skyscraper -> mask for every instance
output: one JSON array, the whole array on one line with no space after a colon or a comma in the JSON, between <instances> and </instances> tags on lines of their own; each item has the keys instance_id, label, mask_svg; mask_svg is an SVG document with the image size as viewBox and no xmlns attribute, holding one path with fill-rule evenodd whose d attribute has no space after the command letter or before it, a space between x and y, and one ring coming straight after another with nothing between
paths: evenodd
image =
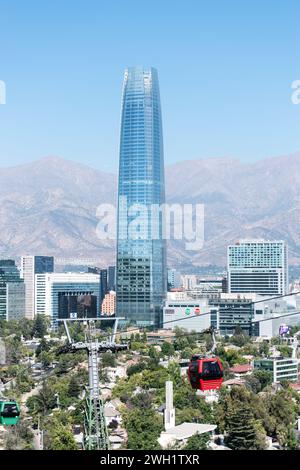
<instances>
[{"instance_id":1,"label":"skyscraper","mask_svg":"<svg viewBox=\"0 0 300 470\"><path fill-rule=\"evenodd\" d=\"M282 241L250 240L243 240L233 245L228 246L228 293L257 293L262 295L287 294L289 289L288 280L288 252L286 243Z\"/></svg>"},{"instance_id":2,"label":"skyscraper","mask_svg":"<svg viewBox=\"0 0 300 470\"><path fill-rule=\"evenodd\" d=\"M25 316L25 286L23 281L20 277L20 272L16 265L14 260L0 260L0 319L9 320L17 320Z\"/></svg>"},{"instance_id":3,"label":"skyscraper","mask_svg":"<svg viewBox=\"0 0 300 470\"><path fill-rule=\"evenodd\" d=\"M108 269L108 291L115 291L116 287L116 267L114 266L109 266Z\"/></svg>"},{"instance_id":4,"label":"skyscraper","mask_svg":"<svg viewBox=\"0 0 300 470\"><path fill-rule=\"evenodd\" d=\"M117 277L117 315L125 318L140 325L158 324L161 318L163 300L166 294L167 281L166 276L166 263L165 242L162 235L162 213L154 217L151 209L154 205L158 207L165 202L165 195L162 128L161 110L158 77L156 68L131 67L125 70L122 100L118 198ZM136 222L137 211L139 223Z\"/></svg>"},{"instance_id":5,"label":"skyscraper","mask_svg":"<svg viewBox=\"0 0 300 470\"><path fill-rule=\"evenodd\" d=\"M47 256L23 256L21 260L21 276L24 280L25 286L25 316L29 319L33 319L35 315L35 278L36 274L51 273L54 271L54 258Z\"/></svg>"}]
</instances>

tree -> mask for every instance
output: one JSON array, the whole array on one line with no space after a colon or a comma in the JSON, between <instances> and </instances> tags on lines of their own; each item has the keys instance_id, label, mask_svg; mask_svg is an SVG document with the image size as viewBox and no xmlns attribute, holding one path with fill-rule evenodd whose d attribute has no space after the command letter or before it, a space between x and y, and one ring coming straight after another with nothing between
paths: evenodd
<instances>
[{"instance_id":1,"label":"tree","mask_svg":"<svg viewBox=\"0 0 300 470\"><path fill-rule=\"evenodd\" d=\"M40 360L44 368L45 367L49 367L53 360L53 355L50 353L46 351L42 351L40 355Z\"/></svg>"},{"instance_id":2,"label":"tree","mask_svg":"<svg viewBox=\"0 0 300 470\"><path fill-rule=\"evenodd\" d=\"M267 397L266 402L267 408L270 415L275 419L276 435L278 435L278 431L282 425L286 429L292 425L293 425L296 420L299 409L293 399L293 396L291 395L289 390L282 390L273 395Z\"/></svg>"},{"instance_id":3,"label":"tree","mask_svg":"<svg viewBox=\"0 0 300 470\"><path fill-rule=\"evenodd\" d=\"M33 334L35 337L42 338L47 334L47 325L45 317L41 315L37 315L37 317L36 317L33 329Z\"/></svg>"},{"instance_id":4,"label":"tree","mask_svg":"<svg viewBox=\"0 0 300 470\"><path fill-rule=\"evenodd\" d=\"M102 367L116 367L116 359L114 355L110 352L106 352L101 355L102 363Z\"/></svg>"},{"instance_id":5,"label":"tree","mask_svg":"<svg viewBox=\"0 0 300 470\"><path fill-rule=\"evenodd\" d=\"M246 345L251 341L249 336L247 336L242 332L238 334L236 332L235 334L231 339L231 343L235 345L235 346L242 347Z\"/></svg>"},{"instance_id":6,"label":"tree","mask_svg":"<svg viewBox=\"0 0 300 470\"><path fill-rule=\"evenodd\" d=\"M136 364L134 364L132 365L127 368L126 373L127 371L127 376L129 377L133 375L141 372L147 368L147 363L145 362L140 362Z\"/></svg>"},{"instance_id":7,"label":"tree","mask_svg":"<svg viewBox=\"0 0 300 470\"><path fill-rule=\"evenodd\" d=\"M207 447L210 440L210 436L208 432L203 434L197 434L188 439L186 446L185 445L184 450L190 451L197 450L207 450Z\"/></svg>"},{"instance_id":8,"label":"tree","mask_svg":"<svg viewBox=\"0 0 300 470\"><path fill-rule=\"evenodd\" d=\"M36 356L38 357L40 356L42 352L49 352L51 348L51 346L49 342L48 343L44 337L41 340L41 341L36 350Z\"/></svg>"},{"instance_id":9,"label":"tree","mask_svg":"<svg viewBox=\"0 0 300 470\"><path fill-rule=\"evenodd\" d=\"M245 379L245 383L246 387L254 393L256 394L260 392L262 389L260 381L252 374L251 375L246 377Z\"/></svg>"},{"instance_id":10,"label":"tree","mask_svg":"<svg viewBox=\"0 0 300 470\"><path fill-rule=\"evenodd\" d=\"M170 343L168 342L164 342L161 347L162 354L169 357L173 355L174 355L175 350L174 346Z\"/></svg>"},{"instance_id":11,"label":"tree","mask_svg":"<svg viewBox=\"0 0 300 470\"><path fill-rule=\"evenodd\" d=\"M157 439L159 438L162 427L162 419L151 409L135 409L128 411L127 409L123 415L125 425L128 435L128 448L131 450L156 450L160 448Z\"/></svg>"},{"instance_id":12,"label":"tree","mask_svg":"<svg viewBox=\"0 0 300 470\"><path fill-rule=\"evenodd\" d=\"M263 370L255 370L251 375L246 377L246 383L249 387L254 393L258 393L266 388L267 386L272 384L273 378L272 372Z\"/></svg>"},{"instance_id":13,"label":"tree","mask_svg":"<svg viewBox=\"0 0 300 470\"><path fill-rule=\"evenodd\" d=\"M295 430L292 425L287 428L282 428L281 432L279 432L279 441L284 449L287 450L298 450L299 448L299 439L296 434Z\"/></svg>"},{"instance_id":14,"label":"tree","mask_svg":"<svg viewBox=\"0 0 300 470\"><path fill-rule=\"evenodd\" d=\"M70 380L68 388L68 393L70 397L77 398L80 392L80 385L77 377L73 375Z\"/></svg>"},{"instance_id":15,"label":"tree","mask_svg":"<svg viewBox=\"0 0 300 470\"><path fill-rule=\"evenodd\" d=\"M26 404L31 412L32 413L33 411L45 414L54 408L55 408L56 404L55 392L51 386L45 382L43 382L42 388L37 396L33 396L28 399Z\"/></svg>"},{"instance_id":16,"label":"tree","mask_svg":"<svg viewBox=\"0 0 300 470\"><path fill-rule=\"evenodd\" d=\"M69 428L58 422L56 422L49 432L50 442L50 446L51 450L77 450L78 448L73 435Z\"/></svg>"},{"instance_id":17,"label":"tree","mask_svg":"<svg viewBox=\"0 0 300 470\"><path fill-rule=\"evenodd\" d=\"M151 409L152 406L153 396L150 392L146 391L147 392L142 392L133 396L131 400L131 404L136 408L141 409L139 410L146 409Z\"/></svg>"},{"instance_id":18,"label":"tree","mask_svg":"<svg viewBox=\"0 0 300 470\"><path fill-rule=\"evenodd\" d=\"M268 343L265 341L259 345L259 353L265 357L267 357L268 356L270 352L270 348Z\"/></svg>"},{"instance_id":19,"label":"tree","mask_svg":"<svg viewBox=\"0 0 300 470\"><path fill-rule=\"evenodd\" d=\"M261 450L265 448L262 444L260 436L259 437L253 414L249 406L240 403L232 408L229 413L228 420L228 428L227 430L228 434L226 438L226 443L232 450Z\"/></svg>"},{"instance_id":20,"label":"tree","mask_svg":"<svg viewBox=\"0 0 300 470\"><path fill-rule=\"evenodd\" d=\"M292 357L292 350L289 346L285 345L279 345L281 346L277 346L278 351L279 351L284 358L288 358Z\"/></svg>"}]
</instances>

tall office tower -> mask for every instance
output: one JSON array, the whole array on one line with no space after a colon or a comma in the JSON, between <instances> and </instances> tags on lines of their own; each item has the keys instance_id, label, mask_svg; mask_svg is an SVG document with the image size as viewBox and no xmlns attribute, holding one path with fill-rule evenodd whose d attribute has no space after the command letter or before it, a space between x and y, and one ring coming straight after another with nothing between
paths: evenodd
<instances>
[{"instance_id":1,"label":"tall office tower","mask_svg":"<svg viewBox=\"0 0 300 470\"><path fill-rule=\"evenodd\" d=\"M108 291L115 291L116 289L116 266L109 266L108 269Z\"/></svg>"},{"instance_id":2,"label":"tall office tower","mask_svg":"<svg viewBox=\"0 0 300 470\"><path fill-rule=\"evenodd\" d=\"M101 313L102 305L103 299L104 301L105 295L109 292L108 285L108 270L106 269L102 269L98 267L89 267L88 269L88 273L98 274L99 276L99 313Z\"/></svg>"},{"instance_id":3,"label":"tall office tower","mask_svg":"<svg viewBox=\"0 0 300 470\"><path fill-rule=\"evenodd\" d=\"M21 276L24 280L25 286L25 316L29 319L33 319L36 313L35 310L35 278L36 274L50 273L54 272L54 257L44 256L23 256L21 259Z\"/></svg>"},{"instance_id":4,"label":"tall office tower","mask_svg":"<svg viewBox=\"0 0 300 470\"><path fill-rule=\"evenodd\" d=\"M240 240L242 241L228 247L228 259L227 263L228 275L228 293L257 293L262 295L287 294L289 289L288 280L288 252L286 243L282 241L248 240Z\"/></svg>"},{"instance_id":5,"label":"tall office tower","mask_svg":"<svg viewBox=\"0 0 300 470\"><path fill-rule=\"evenodd\" d=\"M0 319L9 320L17 320L25 316L25 286L23 281L20 277L20 273L16 265L14 260L0 260Z\"/></svg>"},{"instance_id":6,"label":"tall office tower","mask_svg":"<svg viewBox=\"0 0 300 470\"><path fill-rule=\"evenodd\" d=\"M99 297L100 310L101 312L101 306L106 294L108 293L108 273L107 269L101 269L100 272L100 299Z\"/></svg>"},{"instance_id":7,"label":"tall office tower","mask_svg":"<svg viewBox=\"0 0 300 470\"><path fill-rule=\"evenodd\" d=\"M158 77L157 72L154 68L130 67L125 72L123 88L120 142L119 181L118 192L117 280L117 316L125 317L126 321L142 325L158 324L161 320L163 301L166 295L167 282L166 275L166 250L162 232L163 228L162 223L163 219L160 211L150 210L158 207L165 202L162 123Z\"/></svg>"}]
</instances>

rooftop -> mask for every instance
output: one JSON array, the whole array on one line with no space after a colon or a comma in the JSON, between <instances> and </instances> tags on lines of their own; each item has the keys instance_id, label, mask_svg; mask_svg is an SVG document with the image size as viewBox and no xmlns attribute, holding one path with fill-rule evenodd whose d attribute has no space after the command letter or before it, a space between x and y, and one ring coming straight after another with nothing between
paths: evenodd
<instances>
[{"instance_id":1,"label":"rooftop","mask_svg":"<svg viewBox=\"0 0 300 470\"><path fill-rule=\"evenodd\" d=\"M298 392L300 392L300 384L298 383L290 383L289 386L293 389Z\"/></svg>"},{"instance_id":2,"label":"rooftop","mask_svg":"<svg viewBox=\"0 0 300 470\"><path fill-rule=\"evenodd\" d=\"M165 433L170 435L171 433L175 438L177 440L183 440L187 439L196 434L202 434L214 431L217 427L216 425L205 424L191 423L184 423L182 424L174 427L165 432Z\"/></svg>"},{"instance_id":3,"label":"rooftop","mask_svg":"<svg viewBox=\"0 0 300 470\"><path fill-rule=\"evenodd\" d=\"M240 379L229 379L231 380L224 381L223 384L225 386L243 386L245 383L245 381Z\"/></svg>"},{"instance_id":4,"label":"rooftop","mask_svg":"<svg viewBox=\"0 0 300 470\"><path fill-rule=\"evenodd\" d=\"M229 369L230 372L238 374L251 372L253 369L252 365L250 364L243 364L241 365L237 365Z\"/></svg>"}]
</instances>

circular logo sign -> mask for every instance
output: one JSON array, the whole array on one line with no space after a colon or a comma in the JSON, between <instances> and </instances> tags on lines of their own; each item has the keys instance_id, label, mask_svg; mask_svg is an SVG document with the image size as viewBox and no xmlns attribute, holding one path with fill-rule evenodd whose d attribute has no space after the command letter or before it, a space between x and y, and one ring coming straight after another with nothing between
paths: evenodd
<instances>
[{"instance_id":1,"label":"circular logo sign","mask_svg":"<svg viewBox=\"0 0 300 470\"><path fill-rule=\"evenodd\" d=\"M191 311L190 308L186 308L185 313L186 315L190 315Z\"/></svg>"}]
</instances>

